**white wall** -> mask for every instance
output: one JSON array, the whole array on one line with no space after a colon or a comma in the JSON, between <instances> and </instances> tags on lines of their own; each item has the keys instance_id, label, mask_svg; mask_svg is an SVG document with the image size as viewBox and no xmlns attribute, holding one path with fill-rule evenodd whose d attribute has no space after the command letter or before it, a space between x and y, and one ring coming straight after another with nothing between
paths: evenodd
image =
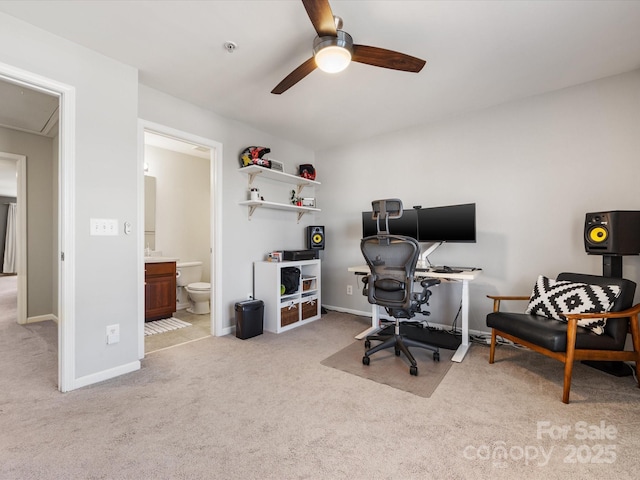
<instances>
[{"instance_id":1,"label":"white wall","mask_svg":"<svg viewBox=\"0 0 640 480\"><path fill-rule=\"evenodd\" d=\"M211 223L210 200L210 160L147 145L145 149L145 162L149 167L149 175L156 177L156 220L155 249L162 251L164 256L178 258L182 261L203 261L203 281L210 282L210 239Z\"/></svg>"},{"instance_id":2,"label":"white wall","mask_svg":"<svg viewBox=\"0 0 640 480\"><path fill-rule=\"evenodd\" d=\"M75 365L70 389L138 367L138 298L141 287L137 281L137 249L139 232L115 237L97 237L89 235L89 218L111 218L119 220L120 232L125 221L137 226L137 70L0 13L0 62L75 88L76 97L75 160L73 194L75 214L71 221L75 227L73 238L75 252L67 252L75 263L75 320L74 337ZM106 325L120 324L120 344L106 345Z\"/></svg>"},{"instance_id":3,"label":"white wall","mask_svg":"<svg viewBox=\"0 0 640 480\"><path fill-rule=\"evenodd\" d=\"M27 220L27 318L57 314L56 302L53 297L57 282L56 272L54 268L54 253L51 248L55 241L57 214L51 207L54 195L52 184L54 162L52 154L54 141L50 138L42 136L0 127L0 151L27 156L27 192L26 196Z\"/></svg>"},{"instance_id":4,"label":"white wall","mask_svg":"<svg viewBox=\"0 0 640 480\"><path fill-rule=\"evenodd\" d=\"M318 219L327 226L327 245L323 265L323 304L356 311L370 312L369 305L356 288L353 296L346 296L346 284L356 285L355 277L347 272L347 266L364 263L358 246L361 235L360 211L370 210L370 201L376 198L400 197L406 206L431 206L477 202L477 244L445 244L429 258L435 264L480 266L484 269L483 275L470 285L471 297L470 328L486 331L485 317L492 307L486 293L529 294L538 274L554 276L563 271L602 274L601 257L586 255L583 243L584 218L587 212L610 210L640 210L638 179L640 174L640 71L629 73L491 108L435 123L378 137L359 143L317 153L317 163L323 173L322 212ZM439 286L432 298L430 322L451 324L459 303L459 285ZM640 258L624 257L625 278L640 282Z\"/></svg>"},{"instance_id":5,"label":"white wall","mask_svg":"<svg viewBox=\"0 0 640 480\"><path fill-rule=\"evenodd\" d=\"M222 174L219 185L222 189L222 227L219 239L223 254L219 267L222 272L222 299L224 314L223 325L228 326L235 325L234 304L246 298L247 293L253 291L253 262L264 259L268 252L278 249L302 249L305 245L304 231L306 226L316 224L315 214L306 214L298 224L296 213L270 210L258 210L249 221L247 207L239 206L239 202L247 199L248 183L247 175L239 173L239 154L248 146L256 145L270 147L272 157L285 162L285 171L294 175L300 163L314 163L314 155L311 150L289 143L240 123L222 117L181 100L140 84L139 93L139 114L141 119L222 143L223 147ZM265 193L276 201L287 202L289 189L288 185L263 182ZM314 189L305 190L305 195L314 196ZM316 188L316 196L323 189L324 185Z\"/></svg>"},{"instance_id":6,"label":"white wall","mask_svg":"<svg viewBox=\"0 0 640 480\"><path fill-rule=\"evenodd\" d=\"M554 275L563 270L601 273L601 258L585 255L582 243L582 229L585 212L606 209L639 209L637 194L640 142L640 71L528 99L315 154L311 150L274 137L139 84L136 70L0 13L0 62L76 87L74 218L75 232L75 377L83 385L138 364L138 300L142 286L137 284L137 259L144 232L114 237L90 237L89 218L113 218L136 225L138 192L137 117L222 143L222 212L221 247L222 297L227 325L233 324L233 304L252 290L252 264L273 249L304 249L304 226L325 224L328 247L323 254L323 298L325 304L365 312L370 308L356 287L353 297L345 294L346 284L355 284L355 278L345 270L350 265L363 263L359 250L360 212L369 208L371 199L397 195L408 205L440 205L475 201L478 206L478 243L474 245L446 245L431 258L434 263L478 265L485 269L483 277L472 285L471 328L482 329L489 306L485 293L528 293L537 274ZM250 145L269 146L273 157L284 162L288 173L295 173L298 163L315 163L322 186L304 194L317 197L321 214L307 215L298 224L294 213L259 209L249 221L246 208L237 204L247 195L247 176L238 172L238 153ZM441 286L432 303L435 323L449 323L456 311L459 286ZM121 326L121 343L106 346L105 327L117 321ZM639 257L626 257L625 276L639 281ZM285 202L288 187L264 186L266 194Z\"/></svg>"}]
</instances>

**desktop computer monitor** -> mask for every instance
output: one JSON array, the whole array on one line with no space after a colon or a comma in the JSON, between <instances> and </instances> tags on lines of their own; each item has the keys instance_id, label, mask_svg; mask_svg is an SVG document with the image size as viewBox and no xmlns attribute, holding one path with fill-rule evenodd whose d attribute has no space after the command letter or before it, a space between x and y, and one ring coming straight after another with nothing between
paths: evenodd
<instances>
[{"instance_id":1,"label":"desktop computer monitor","mask_svg":"<svg viewBox=\"0 0 640 480\"><path fill-rule=\"evenodd\" d=\"M476 207L475 203L427 208L416 209L418 221L418 242L472 243L476 242L476 223L475 219Z\"/></svg>"},{"instance_id":2,"label":"desktop computer monitor","mask_svg":"<svg viewBox=\"0 0 640 480\"><path fill-rule=\"evenodd\" d=\"M389 233L391 234L412 237L410 238L418 239L418 217L417 210L413 209L409 210L404 210L401 218L389 219ZM373 211L362 212L362 234L364 238L377 235L377 221L372 218ZM381 227L384 228L384 224L381 220Z\"/></svg>"}]
</instances>

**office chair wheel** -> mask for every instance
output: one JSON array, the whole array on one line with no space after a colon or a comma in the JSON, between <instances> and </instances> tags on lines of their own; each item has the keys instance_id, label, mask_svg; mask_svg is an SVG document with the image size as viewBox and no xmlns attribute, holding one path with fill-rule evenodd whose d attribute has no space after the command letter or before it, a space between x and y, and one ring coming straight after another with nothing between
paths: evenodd
<instances>
[{"instance_id":1,"label":"office chair wheel","mask_svg":"<svg viewBox=\"0 0 640 480\"><path fill-rule=\"evenodd\" d=\"M418 374L418 370L417 366L411 366L410 369L410 374L414 376L417 376Z\"/></svg>"},{"instance_id":2,"label":"office chair wheel","mask_svg":"<svg viewBox=\"0 0 640 480\"><path fill-rule=\"evenodd\" d=\"M395 354L396 356L400 356L401 354L401 350L397 348L395 350Z\"/></svg>"},{"instance_id":3,"label":"office chair wheel","mask_svg":"<svg viewBox=\"0 0 640 480\"><path fill-rule=\"evenodd\" d=\"M433 355L433 360L437 362L441 361L440 360L440 356L439 352L434 352Z\"/></svg>"},{"instance_id":4,"label":"office chair wheel","mask_svg":"<svg viewBox=\"0 0 640 480\"><path fill-rule=\"evenodd\" d=\"M366 349L369 349L371 346L371 342L369 340L365 340L364 345Z\"/></svg>"},{"instance_id":5,"label":"office chair wheel","mask_svg":"<svg viewBox=\"0 0 640 480\"><path fill-rule=\"evenodd\" d=\"M362 360L363 365L369 365L370 363L370 359L369 357L365 355Z\"/></svg>"}]
</instances>

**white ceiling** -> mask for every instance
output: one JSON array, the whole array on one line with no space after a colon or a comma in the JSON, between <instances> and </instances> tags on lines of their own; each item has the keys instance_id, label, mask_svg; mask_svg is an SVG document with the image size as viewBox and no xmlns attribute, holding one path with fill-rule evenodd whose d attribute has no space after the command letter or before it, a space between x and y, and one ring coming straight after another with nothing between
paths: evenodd
<instances>
[{"instance_id":1,"label":"white ceiling","mask_svg":"<svg viewBox=\"0 0 640 480\"><path fill-rule=\"evenodd\" d=\"M346 71L333 76L317 70L280 96L269 93L287 74L310 57L315 33L301 2L295 0L219 1L0 1L0 10L139 69L142 83L267 132L317 150L432 121L640 68L640 1L399 1L330 1L334 14L343 17L345 30L353 36L355 43L392 49L428 60L425 67L419 75L352 63ZM231 55L223 47L225 41L235 41L239 48Z\"/></svg>"},{"instance_id":2,"label":"white ceiling","mask_svg":"<svg viewBox=\"0 0 640 480\"><path fill-rule=\"evenodd\" d=\"M30 133L52 137L57 133L59 101L58 97L20 85L0 80L0 127L6 127Z\"/></svg>"},{"instance_id":3,"label":"white ceiling","mask_svg":"<svg viewBox=\"0 0 640 480\"><path fill-rule=\"evenodd\" d=\"M144 141L145 145L149 145L155 147L201 158L208 159L210 158L210 149L208 148L189 143L166 136L145 131L144 136Z\"/></svg>"}]
</instances>

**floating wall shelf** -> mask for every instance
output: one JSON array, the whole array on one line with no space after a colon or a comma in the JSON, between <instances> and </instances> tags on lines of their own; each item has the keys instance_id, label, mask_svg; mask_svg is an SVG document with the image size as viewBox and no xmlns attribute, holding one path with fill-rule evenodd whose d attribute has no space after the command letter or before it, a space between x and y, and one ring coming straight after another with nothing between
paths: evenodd
<instances>
[{"instance_id":1,"label":"floating wall shelf","mask_svg":"<svg viewBox=\"0 0 640 480\"><path fill-rule=\"evenodd\" d=\"M321 183L316 181L254 165L243 167L238 170L242 173L248 175L249 179L249 187L253 186L254 180L263 178L276 181L296 186L296 195L300 196L304 187L321 185ZM297 212L297 219L300 220L305 213L312 212L320 212L320 209L313 207L307 207L290 204L279 203L260 200L249 200L238 203L249 207L249 220L258 207L280 210L294 211Z\"/></svg>"}]
</instances>

